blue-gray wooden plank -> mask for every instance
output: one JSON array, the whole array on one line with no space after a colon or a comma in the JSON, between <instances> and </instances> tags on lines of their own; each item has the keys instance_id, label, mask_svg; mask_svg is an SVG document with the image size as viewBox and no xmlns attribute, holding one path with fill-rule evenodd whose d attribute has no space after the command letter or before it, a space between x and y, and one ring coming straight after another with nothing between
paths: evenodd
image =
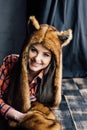
<instances>
[{"instance_id":1,"label":"blue-gray wooden plank","mask_svg":"<svg viewBox=\"0 0 87 130\"><path fill-rule=\"evenodd\" d=\"M87 130L87 78L75 78L71 79L63 79L62 84L62 101L58 109L54 110L55 116L56 114L57 120L61 123L62 127L62 130Z\"/></svg>"}]
</instances>

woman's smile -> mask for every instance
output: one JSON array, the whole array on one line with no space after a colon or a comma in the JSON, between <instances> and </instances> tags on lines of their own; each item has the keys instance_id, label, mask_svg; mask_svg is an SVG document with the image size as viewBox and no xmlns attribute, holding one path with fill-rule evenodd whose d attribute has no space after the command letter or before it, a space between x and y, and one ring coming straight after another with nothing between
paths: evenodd
<instances>
[{"instance_id":1,"label":"woman's smile","mask_svg":"<svg viewBox=\"0 0 87 130\"><path fill-rule=\"evenodd\" d=\"M39 67L41 64L42 66L42 64L35 61L31 60L30 64L34 67Z\"/></svg>"}]
</instances>

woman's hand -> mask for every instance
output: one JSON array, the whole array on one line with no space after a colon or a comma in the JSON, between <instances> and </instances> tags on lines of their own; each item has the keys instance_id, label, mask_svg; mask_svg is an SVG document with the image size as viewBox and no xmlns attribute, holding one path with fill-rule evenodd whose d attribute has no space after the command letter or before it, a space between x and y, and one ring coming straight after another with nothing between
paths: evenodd
<instances>
[{"instance_id":1,"label":"woman's hand","mask_svg":"<svg viewBox=\"0 0 87 130\"><path fill-rule=\"evenodd\" d=\"M18 111L13 108L10 108L7 113L6 112L5 118L8 119L14 120L18 122L24 118L27 113L22 113Z\"/></svg>"}]
</instances>

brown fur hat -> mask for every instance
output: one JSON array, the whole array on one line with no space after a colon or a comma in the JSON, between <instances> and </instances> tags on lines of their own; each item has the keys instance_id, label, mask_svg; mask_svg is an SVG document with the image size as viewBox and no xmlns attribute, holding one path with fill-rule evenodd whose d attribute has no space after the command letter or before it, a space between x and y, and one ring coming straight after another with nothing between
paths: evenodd
<instances>
[{"instance_id":1,"label":"brown fur hat","mask_svg":"<svg viewBox=\"0 0 87 130\"><path fill-rule=\"evenodd\" d=\"M72 38L72 30L70 29L66 31L59 32L57 29L52 26L45 24L43 24L39 25L39 24L35 17L30 15L28 24L34 26L32 27L36 29L35 30L33 34L32 34L28 43L24 49L22 55L23 58L28 52L29 47L33 44L39 43L41 44L52 52L54 55L56 63L56 69L54 79L54 102L53 106L56 106L60 103L61 99L61 86L62 70L62 47L63 47L69 44Z\"/></svg>"},{"instance_id":2,"label":"brown fur hat","mask_svg":"<svg viewBox=\"0 0 87 130\"><path fill-rule=\"evenodd\" d=\"M9 104L13 105L11 106L16 106L17 109L21 111L25 112L30 108L31 104L30 100L29 99L29 91L28 74L27 68L28 54L29 48L32 44L36 44L39 43L43 45L43 46L51 51L54 56L55 61L56 65L55 73L54 74L54 78L53 89L54 97L52 105L52 107L58 106L60 104L61 100L61 90L62 72L62 47L63 47L69 44L72 38L72 30L70 29L66 31L59 32L56 28L50 25L46 24L42 24L40 25L36 19L35 16L30 16L29 19L28 23L29 29L31 25L32 26L34 31L33 32L30 37L28 42L23 49L20 58L21 62L19 80L18 88L16 88L16 94L14 91L15 86L14 85L13 89L11 84L11 87L9 91L10 92L8 100ZM51 84L48 84L48 87L50 87ZM14 98L10 98L14 95L15 95ZM13 101L10 100L13 99ZM51 69L53 69L52 67ZM12 91L11 89L12 88Z\"/></svg>"}]
</instances>

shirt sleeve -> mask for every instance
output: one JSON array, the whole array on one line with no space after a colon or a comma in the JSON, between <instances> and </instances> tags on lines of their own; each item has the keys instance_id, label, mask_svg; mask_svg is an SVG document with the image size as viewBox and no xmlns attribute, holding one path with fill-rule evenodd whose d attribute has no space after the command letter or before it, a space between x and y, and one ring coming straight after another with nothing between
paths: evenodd
<instances>
[{"instance_id":1,"label":"shirt sleeve","mask_svg":"<svg viewBox=\"0 0 87 130\"><path fill-rule=\"evenodd\" d=\"M5 103L4 100L3 101L0 97L0 114L3 116L5 116L6 112L11 108L11 106Z\"/></svg>"},{"instance_id":2,"label":"shirt sleeve","mask_svg":"<svg viewBox=\"0 0 87 130\"><path fill-rule=\"evenodd\" d=\"M15 54L12 54L4 58L3 63L0 68L0 114L4 116L8 110L9 110L11 106L10 106L4 102L3 97L3 93L4 95L5 91L9 84L10 78L10 74L13 67L18 60L19 55Z\"/></svg>"}]
</instances>

